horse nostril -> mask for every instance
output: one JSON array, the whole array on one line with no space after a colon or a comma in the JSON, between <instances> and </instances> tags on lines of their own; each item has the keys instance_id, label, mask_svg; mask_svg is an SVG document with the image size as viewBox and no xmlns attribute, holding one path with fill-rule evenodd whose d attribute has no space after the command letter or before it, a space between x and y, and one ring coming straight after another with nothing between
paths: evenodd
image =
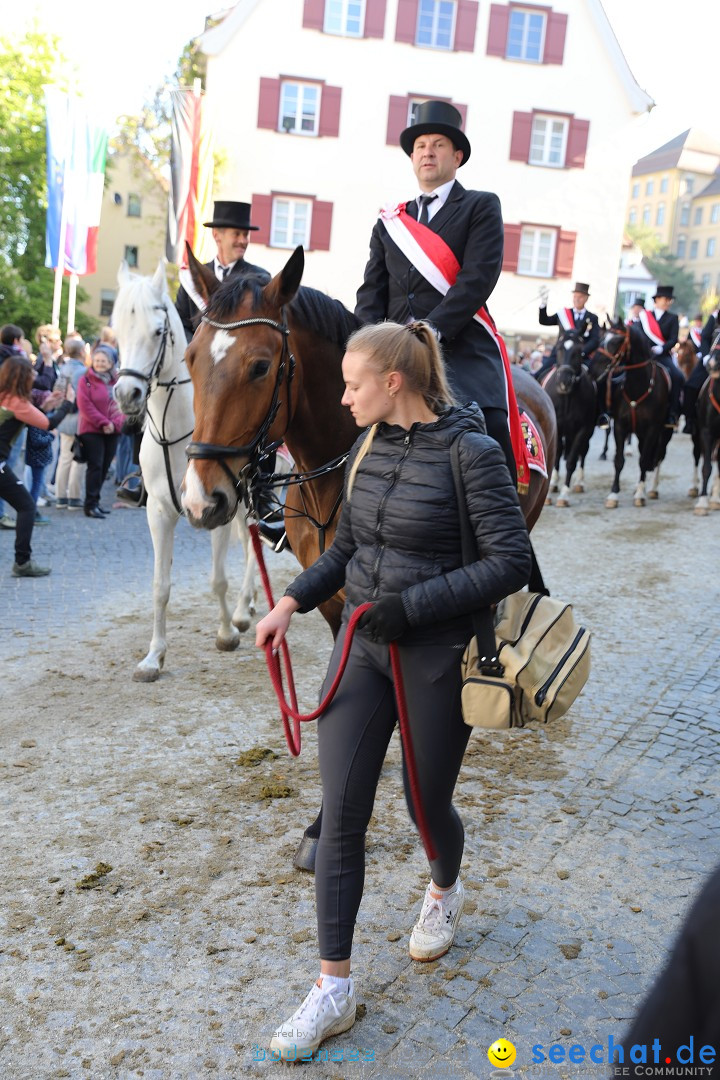
<instances>
[{"instance_id":1,"label":"horse nostril","mask_svg":"<svg viewBox=\"0 0 720 1080\"><path fill-rule=\"evenodd\" d=\"M217 516L225 520L227 516L229 508L229 501L226 494L220 489L215 489L212 494L213 499L215 504L213 512L213 516Z\"/></svg>"}]
</instances>

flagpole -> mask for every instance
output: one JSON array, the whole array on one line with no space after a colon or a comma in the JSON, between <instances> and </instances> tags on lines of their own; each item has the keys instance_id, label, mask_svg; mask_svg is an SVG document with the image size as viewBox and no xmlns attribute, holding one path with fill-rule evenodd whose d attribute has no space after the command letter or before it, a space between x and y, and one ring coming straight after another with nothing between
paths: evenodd
<instances>
[{"instance_id":1,"label":"flagpole","mask_svg":"<svg viewBox=\"0 0 720 1080\"><path fill-rule=\"evenodd\" d=\"M68 164L72 151L73 129L74 118L72 114L72 98L68 94L67 109L67 122L63 171L63 183L58 248L57 266L55 270L55 276L51 325L59 329L59 322L62 288L62 282L65 266L65 244L68 216L67 211L68 203L67 194Z\"/></svg>"},{"instance_id":2,"label":"flagpole","mask_svg":"<svg viewBox=\"0 0 720 1080\"><path fill-rule=\"evenodd\" d=\"M75 329L76 296L79 279L75 272L70 275L67 320L67 336Z\"/></svg>"}]
</instances>

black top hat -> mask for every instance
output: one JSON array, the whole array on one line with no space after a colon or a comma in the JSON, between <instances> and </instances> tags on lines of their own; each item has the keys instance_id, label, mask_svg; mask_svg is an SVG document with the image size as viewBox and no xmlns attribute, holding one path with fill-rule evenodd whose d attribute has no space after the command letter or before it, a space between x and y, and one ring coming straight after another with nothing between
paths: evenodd
<instances>
[{"instance_id":1,"label":"black top hat","mask_svg":"<svg viewBox=\"0 0 720 1080\"><path fill-rule=\"evenodd\" d=\"M471 149L469 141L460 126L462 121L461 113L449 102L430 100L416 106L414 123L402 131L399 144L408 156L412 154L415 138L425 134L441 134L447 136L458 150L464 154L460 165L464 165L470 157Z\"/></svg>"},{"instance_id":2,"label":"black top hat","mask_svg":"<svg viewBox=\"0 0 720 1080\"><path fill-rule=\"evenodd\" d=\"M590 292L589 284L581 282L576 282L572 291L582 293L589 296Z\"/></svg>"},{"instance_id":3,"label":"black top hat","mask_svg":"<svg viewBox=\"0 0 720 1080\"><path fill-rule=\"evenodd\" d=\"M653 299L655 299L664 297L672 299L674 298L674 287L670 285L671 286L662 286L658 285L656 293L653 295Z\"/></svg>"},{"instance_id":4,"label":"black top hat","mask_svg":"<svg viewBox=\"0 0 720 1080\"><path fill-rule=\"evenodd\" d=\"M640 295L636 295L630 306L634 306L639 305L643 307L645 306L645 297Z\"/></svg>"},{"instance_id":5,"label":"black top hat","mask_svg":"<svg viewBox=\"0 0 720 1080\"><path fill-rule=\"evenodd\" d=\"M251 204L242 202L226 201L214 201L213 219L203 223L205 227L227 227L241 230L258 231L259 227L250 224L250 218Z\"/></svg>"}]
</instances>

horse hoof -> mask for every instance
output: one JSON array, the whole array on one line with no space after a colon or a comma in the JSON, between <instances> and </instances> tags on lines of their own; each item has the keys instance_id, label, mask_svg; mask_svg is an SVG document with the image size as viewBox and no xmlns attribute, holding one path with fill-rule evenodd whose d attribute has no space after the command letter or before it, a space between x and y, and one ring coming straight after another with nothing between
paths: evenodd
<instances>
[{"instance_id":1,"label":"horse hoof","mask_svg":"<svg viewBox=\"0 0 720 1080\"><path fill-rule=\"evenodd\" d=\"M135 670L132 677L135 682L149 683L159 680L160 670L159 668L143 668L139 665Z\"/></svg>"},{"instance_id":2,"label":"horse hoof","mask_svg":"<svg viewBox=\"0 0 720 1080\"><path fill-rule=\"evenodd\" d=\"M545 506L549 506L553 505L552 498L548 495L547 494L545 501Z\"/></svg>"},{"instance_id":3,"label":"horse hoof","mask_svg":"<svg viewBox=\"0 0 720 1080\"><path fill-rule=\"evenodd\" d=\"M634 505L637 507L643 507L647 504L645 498L635 498L634 501Z\"/></svg>"},{"instance_id":4,"label":"horse hoof","mask_svg":"<svg viewBox=\"0 0 720 1080\"><path fill-rule=\"evenodd\" d=\"M297 869L303 870L314 874L318 843L318 839L304 835L294 857L293 864Z\"/></svg>"},{"instance_id":5,"label":"horse hoof","mask_svg":"<svg viewBox=\"0 0 720 1080\"><path fill-rule=\"evenodd\" d=\"M606 498L605 507L609 509L614 509L618 507L618 499L611 496L611 497Z\"/></svg>"},{"instance_id":6,"label":"horse hoof","mask_svg":"<svg viewBox=\"0 0 720 1080\"><path fill-rule=\"evenodd\" d=\"M236 629L241 633L246 632L249 628L251 623L249 617L238 617L237 619L233 616L232 622Z\"/></svg>"},{"instance_id":7,"label":"horse hoof","mask_svg":"<svg viewBox=\"0 0 720 1080\"><path fill-rule=\"evenodd\" d=\"M694 515L699 516L709 516L709 511L707 507L694 507Z\"/></svg>"},{"instance_id":8,"label":"horse hoof","mask_svg":"<svg viewBox=\"0 0 720 1080\"><path fill-rule=\"evenodd\" d=\"M239 635L228 639L222 638L219 634L215 640L216 647L219 651L230 652L235 651L238 647L240 643Z\"/></svg>"},{"instance_id":9,"label":"horse hoof","mask_svg":"<svg viewBox=\"0 0 720 1080\"><path fill-rule=\"evenodd\" d=\"M710 509L716 511L720 511L720 501L714 501L714 500L710 502Z\"/></svg>"},{"instance_id":10,"label":"horse hoof","mask_svg":"<svg viewBox=\"0 0 720 1080\"><path fill-rule=\"evenodd\" d=\"M699 489L696 487L692 487L688 489L688 497L695 498L699 497Z\"/></svg>"},{"instance_id":11,"label":"horse hoof","mask_svg":"<svg viewBox=\"0 0 720 1080\"><path fill-rule=\"evenodd\" d=\"M652 500L656 500L659 498L659 494L657 490L651 489L648 493L648 498Z\"/></svg>"},{"instance_id":12,"label":"horse hoof","mask_svg":"<svg viewBox=\"0 0 720 1080\"><path fill-rule=\"evenodd\" d=\"M569 507L570 503L567 499L560 496L556 501L556 507Z\"/></svg>"},{"instance_id":13,"label":"horse hoof","mask_svg":"<svg viewBox=\"0 0 720 1080\"><path fill-rule=\"evenodd\" d=\"M572 492L576 494L584 493L585 489L584 484L580 483L573 486Z\"/></svg>"}]
</instances>

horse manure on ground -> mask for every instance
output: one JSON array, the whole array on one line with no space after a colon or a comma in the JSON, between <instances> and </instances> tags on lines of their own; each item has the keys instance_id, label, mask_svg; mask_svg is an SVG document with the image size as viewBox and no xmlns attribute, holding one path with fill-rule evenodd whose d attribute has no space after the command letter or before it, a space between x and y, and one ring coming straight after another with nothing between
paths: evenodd
<instances>
[{"instance_id":1,"label":"horse manure on ground","mask_svg":"<svg viewBox=\"0 0 720 1080\"><path fill-rule=\"evenodd\" d=\"M108 864L100 861L96 866L94 871L79 880L76 884L77 890L88 890L97 888L104 884L104 879L114 868Z\"/></svg>"},{"instance_id":2,"label":"horse manure on ground","mask_svg":"<svg viewBox=\"0 0 720 1080\"><path fill-rule=\"evenodd\" d=\"M265 760L274 760L279 756L272 750L265 747L254 747L255 748L242 752L236 760L236 764L245 767L253 767Z\"/></svg>"}]
</instances>

